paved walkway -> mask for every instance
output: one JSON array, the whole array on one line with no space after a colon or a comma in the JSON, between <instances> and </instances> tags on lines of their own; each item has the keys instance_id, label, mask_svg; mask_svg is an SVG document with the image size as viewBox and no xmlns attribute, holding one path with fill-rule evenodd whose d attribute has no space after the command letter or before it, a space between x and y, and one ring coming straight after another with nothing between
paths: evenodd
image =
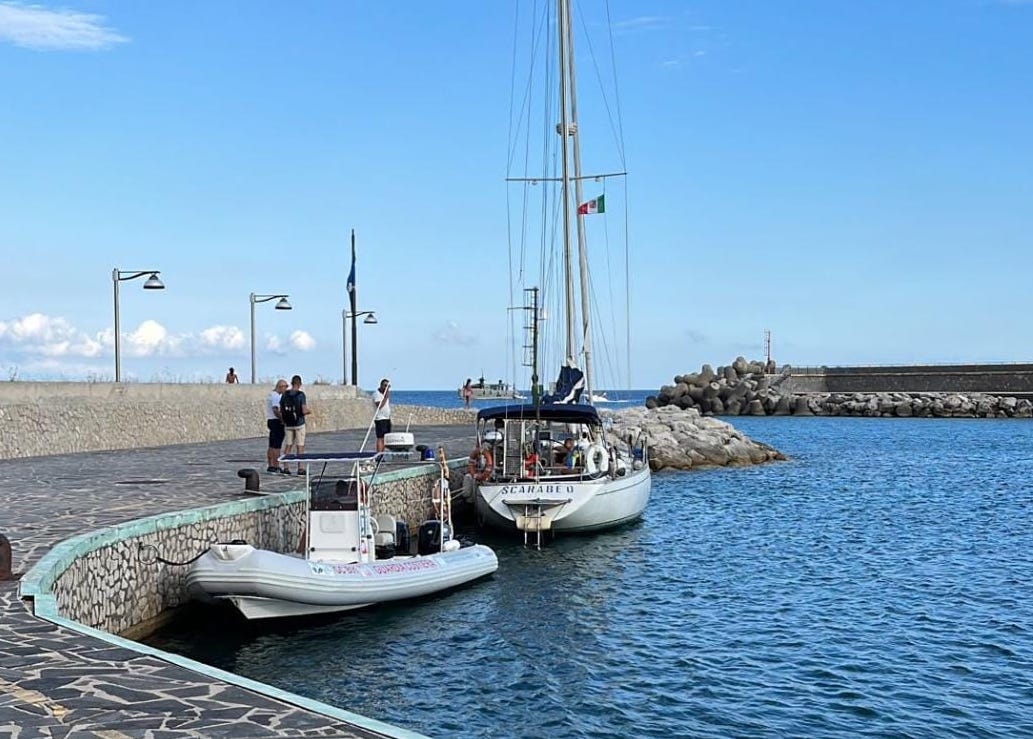
<instances>
[{"instance_id":1,"label":"paved walkway","mask_svg":"<svg viewBox=\"0 0 1033 739\"><path fill-rule=\"evenodd\" d=\"M17 594L17 582L0 582L0 737L229 737L380 737L386 735L360 722L347 721L178 666L152 655L137 652L36 618ZM229 501L243 494L244 481L235 474L239 468L252 467L261 471L266 468L263 438L125 451L96 452L0 461L0 531L11 540L15 576L27 572L53 545L72 536L143 517ZM469 453L472 428L464 426L413 427L416 443L444 446L450 458ZM309 435L306 452L357 449L365 434L364 430ZM261 473L261 490L281 491L297 489L298 478Z\"/></svg>"}]
</instances>

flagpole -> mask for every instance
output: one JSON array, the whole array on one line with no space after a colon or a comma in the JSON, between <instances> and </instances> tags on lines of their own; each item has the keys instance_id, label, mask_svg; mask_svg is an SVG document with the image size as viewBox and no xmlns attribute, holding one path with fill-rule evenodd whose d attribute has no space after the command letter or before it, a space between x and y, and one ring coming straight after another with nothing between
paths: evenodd
<instances>
[{"instance_id":1,"label":"flagpole","mask_svg":"<svg viewBox=\"0 0 1033 739\"><path fill-rule=\"evenodd\" d=\"M357 280L352 281L352 288L350 292L351 322L352 364L351 374L352 380L352 384L358 388L357 336ZM351 229L351 246L353 274L356 260L356 241L355 230Z\"/></svg>"}]
</instances>

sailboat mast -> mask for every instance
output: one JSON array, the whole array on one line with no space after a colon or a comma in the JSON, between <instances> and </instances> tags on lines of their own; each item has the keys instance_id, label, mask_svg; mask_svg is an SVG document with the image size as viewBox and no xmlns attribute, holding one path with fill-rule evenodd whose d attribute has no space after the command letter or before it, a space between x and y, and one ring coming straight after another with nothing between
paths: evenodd
<instances>
[{"instance_id":1,"label":"sailboat mast","mask_svg":"<svg viewBox=\"0 0 1033 739\"><path fill-rule=\"evenodd\" d=\"M572 252L570 216L571 212L570 173L570 158L568 144L570 129L567 82L569 69L567 60L568 52L567 37L569 7L567 0L557 0L557 20L559 55L559 73L560 121L558 133L561 137L562 177L562 200L564 243L565 310L566 315L565 346L565 357L575 357L574 341L575 329L575 315L572 272Z\"/></svg>"},{"instance_id":2,"label":"sailboat mast","mask_svg":"<svg viewBox=\"0 0 1033 739\"><path fill-rule=\"evenodd\" d=\"M582 342L584 358L585 393L590 404L593 390L591 357L590 310L590 298L588 276L587 247L583 216L577 215L576 220L578 243L579 278L582 330ZM574 202L578 204L584 202L578 125L573 33L568 5L565 34L567 39L570 106L572 127L574 183L576 196Z\"/></svg>"}]
</instances>

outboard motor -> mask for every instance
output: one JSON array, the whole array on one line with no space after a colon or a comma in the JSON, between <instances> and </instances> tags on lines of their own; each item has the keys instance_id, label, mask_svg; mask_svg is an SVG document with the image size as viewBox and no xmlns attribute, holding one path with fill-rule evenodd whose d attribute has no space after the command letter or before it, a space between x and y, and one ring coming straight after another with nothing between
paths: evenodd
<instances>
[{"instance_id":1,"label":"outboard motor","mask_svg":"<svg viewBox=\"0 0 1033 739\"><path fill-rule=\"evenodd\" d=\"M440 552L442 539L448 541L451 537L451 533L446 523L444 526L444 535L442 538L442 522L437 520L427 520L419 527L417 548L420 555L425 555Z\"/></svg>"},{"instance_id":2,"label":"outboard motor","mask_svg":"<svg viewBox=\"0 0 1033 739\"><path fill-rule=\"evenodd\" d=\"M411 544L409 528L405 521L396 521L395 546L396 552L403 555L409 555L411 552Z\"/></svg>"}]
</instances>

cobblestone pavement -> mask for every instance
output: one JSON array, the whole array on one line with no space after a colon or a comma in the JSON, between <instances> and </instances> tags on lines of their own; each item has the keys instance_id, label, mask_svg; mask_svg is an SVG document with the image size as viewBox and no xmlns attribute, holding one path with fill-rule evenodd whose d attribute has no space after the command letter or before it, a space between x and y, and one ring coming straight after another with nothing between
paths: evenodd
<instances>
[{"instance_id":1,"label":"cobblestone pavement","mask_svg":"<svg viewBox=\"0 0 1033 739\"><path fill-rule=\"evenodd\" d=\"M0 737L216 737L379 737L382 733L280 700L36 618L17 594L17 582L0 582ZM54 545L69 537L142 517L220 503L245 495L237 470L249 467L260 470L262 491L284 491L298 488L297 477L266 474L264 439L258 438L125 451L96 452L0 461L0 532L11 540L14 575L25 573ZM468 454L473 429L462 425L411 428L418 443L444 446L450 457ZM334 451L359 448L365 429L309 435L306 452Z\"/></svg>"}]
</instances>

